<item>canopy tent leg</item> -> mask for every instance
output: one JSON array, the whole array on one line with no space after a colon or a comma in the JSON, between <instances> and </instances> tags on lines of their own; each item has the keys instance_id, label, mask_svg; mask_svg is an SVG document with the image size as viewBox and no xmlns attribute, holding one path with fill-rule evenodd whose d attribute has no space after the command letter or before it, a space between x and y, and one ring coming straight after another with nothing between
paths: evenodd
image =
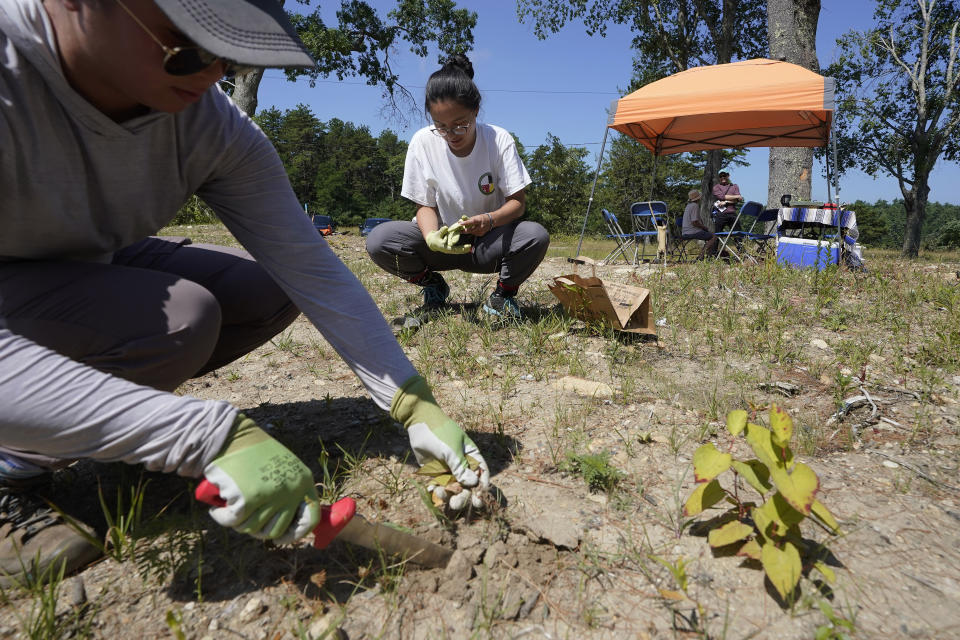
<instances>
[{"instance_id":1,"label":"canopy tent leg","mask_svg":"<svg viewBox=\"0 0 960 640\"><path fill-rule=\"evenodd\" d=\"M651 181L649 193L648 198L648 202L652 201L653 193L655 189L655 183L658 166L659 157L660 157L658 153L654 153L654 160L651 177Z\"/></svg>"},{"instance_id":2,"label":"canopy tent leg","mask_svg":"<svg viewBox=\"0 0 960 640\"><path fill-rule=\"evenodd\" d=\"M829 144L825 154L825 162L827 170L827 187L828 203L835 204L836 208L832 210L836 220L836 238L838 253L838 264L839 264L841 256L845 249L845 238L842 233L841 222L839 194L839 189L837 179L838 170L837 163L836 137L834 127L834 119L831 117L830 130L830 134L832 146L833 166L833 170L831 173L831 161L830 163L831 151ZM831 194L831 177L833 181L833 194ZM836 195L836 204L833 199Z\"/></svg>"},{"instance_id":3,"label":"canopy tent leg","mask_svg":"<svg viewBox=\"0 0 960 640\"><path fill-rule=\"evenodd\" d=\"M615 116L617 109L619 100L613 100L608 111L606 124L595 171L594 180L592 184L586 212L584 218L580 236L577 248L576 256L579 256L582 248L582 244L594 197L595 190L598 179L604 153L606 142L610 127L614 121Z\"/></svg>"},{"instance_id":4,"label":"canopy tent leg","mask_svg":"<svg viewBox=\"0 0 960 640\"><path fill-rule=\"evenodd\" d=\"M598 157L594 180L591 187L587 208L583 221L582 227L575 256L580 256L581 249L590 212L594 198L595 188L598 180L599 172L602 162L603 155L605 150L605 145L610 128L605 126L600 152Z\"/></svg>"},{"instance_id":5,"label":"canopy tent leg","mask_svg":"<svg viewBox=\"0 0 960 640\"><path fill-rule=\"evenodd\" d=\"M654 153L650 187L647 201L649 204L652 200L655 189L657 172L660 154L658 153ZM658 234L658 254L661 250L661 242ZM656 222L656 218L653 218L655 228L659 228L659 226ZM644 255L645 257L646 244L647 240L644 238ZM659 151L660 145L658 140L657 150ZM665 248L663 253L665 265ZM635 258L634 265L639 264Z\"/></svg>"},{"instance_id":6,"label":"canopy tent leg","mask_svg":"<svg viewBox=\"0 0 960 640\"><path fill-rule=\"evenodd\" d=\"M832 203L833 201L831 193L831 166L829 148L827 148L825 155L826 178L827 194L827 202Z\"/></svg>"},{"instance_id":7,"label":"canopy tent leg","mask_svg":"<svg viewBox=\"0 0 960 640\"><path fill-rule=\"evenodd\" d=\"M837 145L833 119L831 119L831 137L833 156L833 163L834 169L833 173L834 179L834 191L839 204L839 184L838 180L839 176L837 153Z\"/></svg>"}]
</instances>

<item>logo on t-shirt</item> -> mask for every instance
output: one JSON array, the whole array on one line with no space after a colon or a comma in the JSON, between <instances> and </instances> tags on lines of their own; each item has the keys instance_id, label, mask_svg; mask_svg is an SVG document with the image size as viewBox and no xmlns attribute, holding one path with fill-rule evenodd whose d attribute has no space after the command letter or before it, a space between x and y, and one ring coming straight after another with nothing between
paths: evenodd
<instances>
[{"instance_id":1,"label":"logo on t-shirt","mask_svg":"<svg viewBox=\"0 0 960 640\"><path fill-rule=\"evenodd\" d=\"M491 172L487 172L482 175L478 181L478 187L481 193L485 195L489 195L493 193L495 189L493 179L493 175Z\"/></svg>"}]
</instances>

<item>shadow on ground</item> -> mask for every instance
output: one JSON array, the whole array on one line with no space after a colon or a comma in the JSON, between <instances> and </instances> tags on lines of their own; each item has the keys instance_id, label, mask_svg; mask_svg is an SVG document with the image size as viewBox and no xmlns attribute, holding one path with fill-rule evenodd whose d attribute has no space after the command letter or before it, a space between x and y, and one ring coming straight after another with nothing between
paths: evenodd
<instances>
[{"instance_id":1,"label":"shadow on ground","mask_svg":"<svg viewBox=\"0 0 960 640\"><path fill-rule=\"evenodd\" d=\"M91 526L102 541L111 539L110 530L129 518L139 500L139 517L130 533L138 572L168 583L167 592L172 599L222 601L286 582L297 584L297 590L308 597L324 596L343 602L359 591L375 588L388 592L405 572L425 570L397 563L397 559L335 541L328 549L320 550L308 545L278 547L212 524L205 506L192 498L198 480L147 471L141 467L117 463L104 464L83 460L55 475L45 496L70 516ZM310 467L317 482L332 481L335 487L320 487L325 494L340 494L351 468L366 458L397 458L413 473L416 467L403 429L368 398L333 398L280 404L265 403L243 411L294 452ZM469 432L481 451L488 452L487 462L493 478L507 466L511 453L520 450L520 442L501 434ZM453 519L433 542L451 541L459 523ZM383 498L355 496L362 511Z\"/></svg>"}]
</instances>

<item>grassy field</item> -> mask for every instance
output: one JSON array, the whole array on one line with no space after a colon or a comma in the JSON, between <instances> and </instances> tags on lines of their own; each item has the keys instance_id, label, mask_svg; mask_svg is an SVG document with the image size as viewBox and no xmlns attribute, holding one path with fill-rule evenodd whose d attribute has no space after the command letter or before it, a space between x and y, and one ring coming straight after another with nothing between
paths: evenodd
<instances>
[{"instance_id":1,"label":"grassy field","mask_svg":"<svg viewBox=\"0 0 960 640\"><path fill-rule=\"evenodd\" d=\"M67 577L4 590L0 635L35 638L86 637L226 637L317 638L337 627L350 638L518 637L531 638L683 637L738 638L950 637L960 633L957 470L960 452L960 255L928 253L906 262L893 252L865 251L866 272L797 270L766 263L742 265L719 262L600 266L597 276L649 289L658 338L637 338L566 316L545 285L569 271L578 237L553 237L550 254L519 295L526 322L494 325L475 312L494 282L487 276L450 274L454 310L397 336L412 362L430 381L442 406L473 436L490 463L501 499L486 511L455 519L422 501L405 439L370 401L342 361L304 319L251 355L181 387L180 393L231 401L296 449L315 472L325 499L362 495L364 512L458 549L456 567L425 572L342 544L323 554L309 549L276 549L213 527L180 480L114 465L84 467L80 472L100 481L100 498L76 503L87 521L93 508L108 558L81 574L89 595L78 605ZM750 421L770 427L769 407L783 407L793 424L792 452L819 476L817 497L838 517L841 536L804 524L801 532L809 551L829 548L836 582L829 586L806 566L798 592L779 598L756 565L710 550L703 527L709 518L688 516L683 506L696 485L692 466L707 443L746 460L751 450L724 429L729 411L745 410ZM387 319L401 318L419 303L419 291L383 273L369 261L356 234L331 236L328 241L371 293ZM165 229L201 242L234 244L222 226L208 225ZM588 239L581 254L600 259L613 247L606 239ZM730 495L750 490L739 480Z\"/></svg>"}]
</instances>

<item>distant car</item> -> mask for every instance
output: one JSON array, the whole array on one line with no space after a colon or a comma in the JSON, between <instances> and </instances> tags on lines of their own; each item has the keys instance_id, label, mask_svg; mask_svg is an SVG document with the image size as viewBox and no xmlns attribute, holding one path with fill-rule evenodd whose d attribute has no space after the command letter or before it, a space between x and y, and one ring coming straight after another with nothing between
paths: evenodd
<instances>
[{"instance_id":1,"label":"distant car","mask_svg":"<svg viewBox=\"0 0 960 640\"><path fill-rule=\"evenodd\" d=\"M391 221L391 218L367 218L359 227L360 232L361 236L365 236L369 234L373 229L373 228L382 223Z\"/></svg>"},{"instance_id":2,"label":"distant car","mask_svg":"<svg viewBox=\"0 0 960 640\"><path fill-rule=\"evenodd\" d=\"M334 227L332 217L327 215L314 215L312 218L313 225L321 235L327 236L333 233Z\"/></svg>"}]
</instances>

